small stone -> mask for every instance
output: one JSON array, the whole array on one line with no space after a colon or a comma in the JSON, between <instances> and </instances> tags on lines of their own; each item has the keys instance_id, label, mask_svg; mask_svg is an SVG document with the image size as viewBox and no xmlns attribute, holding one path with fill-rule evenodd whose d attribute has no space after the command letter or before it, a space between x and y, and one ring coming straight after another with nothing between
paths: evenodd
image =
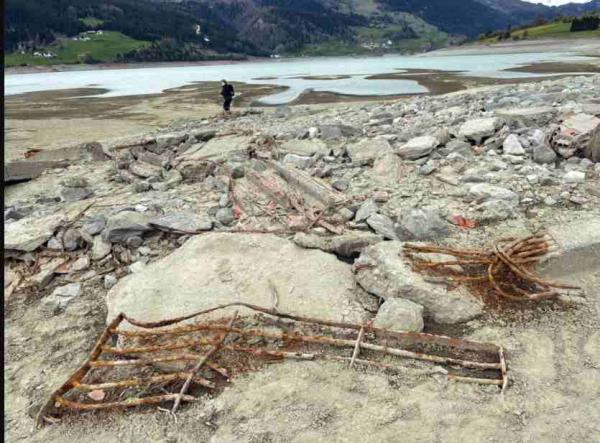
<instances>
[{"instance_id":1,"label":"small stone","mask_svg":"<svg viewBox=\"0 0 600 443\"><path fill-rule=\"evenodd\" d=\"M233 179L239 179L244 177L245 175L245 170L244 166L238 165L234 167L233 166L231 175Z\"/></svg>"},{"instance_id":2,"label":"small stone","mask_svg":"<svg viewBox=\"0 0 600 443\"><path fill-rule=\"evenodd\" d=\"M230 204L229 194L222 194L219 200L219 207L224 208L229 206Z\"/></svg>"},{"instance_id":3,"label":"small stone","mask_svg":"<svg viewBox=\"0 0 600 443\"><path fill-rule=\"evenodd\" d=\"M94 241L92 247L92 253L91 258L96 261L102 259L108 255L111 251L112 247L111 243L104 240L101 235L99 235L94 237Z\"/></svg>"},{"instance_id":4,"label":"small stone","mask_svg":"<svg viewBox=\"0 0 600 443\"><path fill-rule=\"evenodd\" d=\"M80 296L82 289L81 283L72 283L64 286L58 287L54 290L52 294L46 297L42 301L42 308L55 315L59 313L65 309L74 297Z\"/></svg>"},{"instance_id":5,"label":"small stone","mask_svg":"<svg viewBox=\"0 0 600 443\"><path fill-rule=\"evenodd\" d=\"M164 231L168 231L184 233L194 233L202 231L208 231L212 229L213 223L208 216L198 214L191 212L176 212L154 218L149 221L150 225ZM214 216L220 208L215 207Z\"/></svg>"},{"instance_id":6,"label":"small stone","mask_svg":"<svg viewBox=\"0 0 600 443\"><path fill-rule=\"evenodd\" d=\"M141 193L149 191L152 189L152 185L150 183L143 181L138 181L140 182L135 182L134 187L134 191L137 193Z\"/></svg>"},{"instance_id":7,"label":"small stone","mask_svg":"<svg viewBox=\"0 0 600 443\"><path fill-rule=\"evenodd\" d=\"M235 219L234 212L232 208L220 208L217 212L215 216L218 222L225 226L229 226L234 223Z\"/></svg>"},{"instance_id":8,"label":"small stone","mask_svg":"<svg viewBox=\"0 0 600 443\"><path fill-rule=\"evenodd\" d=\"M369 217L366 221L369 226L378 234L382 236L387 239L393 240L397 240L396 233L394 227L394 222L390 218L386 216L381 214L375 213Z\"/></svg>"},{"instance_id":9,"label":"small stone","mask_svg":"<svg viewBox=\"0 0 600 443\"><path fill-rule=\"evenodd\" d=\"M430 161L426 163L419 168L419 174L422 175L429 175L435 171L437 169L434 163Z\"/></svg>"},{"instance_id":10,"label":"small stone","mask_svg":"<svg viewBox=\"0 0 600 443\"><path fill-rule=\"evenodd\" d=\"M533 159L535 163L542 164L550 164L555 162L557 158L556 152L549 147L543 144L538 144L533 146Z\"/></svg>"},{"instance_id":11,"label":"small stone","mask_svg":"<svg viewBox=\"0 0 600 443\"><path fill-rule=\"evenodd\" d=\"M126 241L128 237L139 236L152 229L148 223L148 218L138 212L131 211L122 211L110 217L102 234L103 238L108 242L114 243ZM137 207L142 205L136 206L136 211L139 209L147 209L147 207Z\"/></svg>"},{"instance_id":12,"label":"small stone","mask_svg":"<svg viewBox=\"0 0 600 443\"><path fill-rule=\"evenodd\" d=\"M396 224L395 229L397 237L401 240L406 240L417 241L438 239L447 237L449 233L448 223L443 220L436 209L432 208L423 208L421 209L413 209L407 213L403 213Z\"/></svg>"},{"instance_id":13,"label":"small stone","mask_svg":"<svg viewBox=\"0 0 600 443\"><path fill-rule=\"evenodd\" d=\"M343 192L347 190L349 186L349 182L347 180L341 179L339 180L337 180L332 183L332 187L337 190Z\"/></svg>"},{"instance_id":14,"label":"small stone","mask_svg":"<svg viewBox=\"0 0 600 443\"><path fill-rule=\"evenodd\" d=\"M398 155L405 159L415 160L428 155L433 151L433 149L439 145L439 140L432 136L424 136L411 139L407 143L397 150Z\"/></svg>"},{"instance_id":15,"label":"small stone","mask_svg":"<svg viewBox=\"0 0 600 443\"><path fill-rule=\"evenodd\" d=\"M472 185L467 196L472 200L478 201L480 202L492 200L505 200L517 204L519 201L519 195L512 191L505 188L484 183Z\"/></svg>"},{"instance_id":16,"label":"small stone","mask_svg":"<svg viewBox=\"0 0 600 443\"><path fill-rule=\"evenodd\" d=\"M137 248L143 244L143 240L141 237L137 236L133 236L126 239L126 245L132 248Z\"/></svg>"},{"instance_id":17,"label":"small stone","mask_svg":"<svg viewBox=\"0 0 600 443\"><path fill-rule=\"evenodd\" d=\"M314 161L313 157L297 155L298 154L288 153L283 159L283 164L295 167L299 169L305 169L309 168L313 165Z\"/></svg>"},{"instance_id":18,"label":"small stone","mask_svg":"<svg viewBox=\"0 0 600 443\"><path fill-rule=\"evenodd\" d=\"M493 136L503 123L499 118L483 118L479 119L467 120L459 129L459 136L461 137L479 144L486 138Z\"/></svg>"},{"instance_id":19,"label":"small stone","mask_svg":"<svg viewBox=\"0 0 600 443\"><path fill-rule=\"evenodd\" d=\"M525 151L518 137L514 134L510 134L505 140L503 144L503 152L508 155L524 155Z\"/></svg>"},{"instance_id":20,"label":"small stone","mask_svg":"<svg viewBox=\"0 0 600 443\"><path fill-rule=\"evenodd\" d=\"M388 298L380 308L374 320L374 326L378 328L387 329L400 332L422 332L424 327L423 314L424 307L407 299L397 298Z\"/></svg>"},{"instance_id":21,"label":"small stone","mask_svg":"<svg viewBox=\"0 0 600 443\"><path fill-rule=\"evenodd\" d=\"M70 265L70 271L75 272L79 272L85 270L89 268L91 264L90 258L87 256L83 256L78 259Z\"/></svg>"},{"instance_id":22,"label":"small stone","mask_svg":"<svg viewBox=\"0 0 600 443\"><path fill-rule=\"evenodd\" d=\"M87 199L93 195L93 191L87 188L63 187L60 191L62 201L67 202L73 202Z\"/></svg>"},{"instance_id":23,"label":"small stone","mask_svg":"<svg viewBox=\"0 0 600 443\"><path fill-rule=\"evenodd\" d=\"M564 175L564 181L567 183L571 183L576 184L585 182L585 173L580 171L573 170L568 172Z\"/></svg>"},{"instance_id":24,"label":"small stone","mask_svg":"<svg viewBox=\"0 0 600 443\"><path fill-rule=\"evenodd\" d=\"M106 225L106 217L96 217L85 222L82 227L81 230L88 234L92 236L100 234Z\"/></svg>"},{"instance_id":25,"label":"small stone","mask_svg":"<svg viewBox=\"0 0 600 443\"><path fill-rule=\"evenodd\" d=\"M73 251L81 247L83 243L83 239L80 233L77 229L71 228L64 233L63 238L63 244L64 250L69 251Z\"/></svg>"},{"instance_id":26,"label":"small stone","mask_svg":"<svg viewBox=\"0 0 600 443\"><path fill-rule=\"evenodd\" d=\"M378 206L373 199L368 199L362 204L356 213L355 218L355 222L361 222L366 220L372 215L378 212Z\"/></svg>"},{"instance_id":27,"label":"small stone","mask_svg":"<svg viewBox=\"0 0 600 443\"><path fill-rule=\"evenodd\" d=\"M132 273L138 273L144 271L147 265L142 261L137 261L129 266L129 271Z\"/></svg>"},{"instance_id":28,"label":"small stone","mask_svg":"<svg viewBox=\"0 0 600 443\"><path fill-rule=\"evenodd\" d=\"M61 241L57 238L55 237L51 237L47 244L47 248L51 250L58 251L62 251L63 249L63 245Z\"/></svg>"}]
</instances>

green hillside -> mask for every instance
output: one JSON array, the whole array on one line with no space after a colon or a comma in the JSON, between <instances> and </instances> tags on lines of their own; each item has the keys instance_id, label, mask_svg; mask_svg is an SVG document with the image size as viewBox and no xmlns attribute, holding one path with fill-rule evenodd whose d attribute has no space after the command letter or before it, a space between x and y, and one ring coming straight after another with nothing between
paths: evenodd
<instances>
[{"instance_id":1,"label":"green hillside","mask_svg":"<svg viewBox=\"0 0 600 443\"><path fill-rule=\"evenodd\" d=\"M120 54L124 54L136 49L146 46L149 42L142 41L133 39L119 32L111 31L105 31L101 35L91 34L88 41L67 39L67 38L59 40L52 44L39 49L38 52L49 52L56 55L52 58L46 58L29 54L12 53L5 55L5 66L36 65L67 64L82 63L105 62L115 61Z\"/></svg>"},{"instance_id":2,"label":"green hillside","mask_svg":"<svg viewBox=\"0 0 600 443\"><path fill-rule=\"evenodd\" d=\"M504 40L528 40L551 38L587 38L600 37L600 29L588 31L571 32L571 21L557 21L555 22L514 30L510 33L510 37L504 36ZM484 43L493 43L498 41L498 32L495 35L482 37L480 40Z\"/></svg>"}]
</instances>

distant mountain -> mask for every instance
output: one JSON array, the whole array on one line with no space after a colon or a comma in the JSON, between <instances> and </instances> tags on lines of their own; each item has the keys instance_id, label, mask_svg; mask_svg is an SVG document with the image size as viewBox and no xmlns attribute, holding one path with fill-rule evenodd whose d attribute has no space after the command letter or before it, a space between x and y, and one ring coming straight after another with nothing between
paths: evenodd
<instances>
[{"instance_id":1,"label":"distant mountain","mask_svg":"<svg viewBox=\"0 0 600 443\"><path fill-rule=\"evenodd\" d=\"M24 51L40 48L64 37L71 37L90 29L117 31L138 41L148 42L131 53L122 54L122 59L141 60L195 60L227 54L263 56L273 54L327 54L398 51L421 51L435 48L460 39L531 22L540 17L550 19L560 15L579 15L589 11L600 11L600 0L594 0L584 4L569 4L559 7L550 7L517 0L6 0L5 29L5 50L9 52L17 50Z\"/></svg>"}]
</instances>

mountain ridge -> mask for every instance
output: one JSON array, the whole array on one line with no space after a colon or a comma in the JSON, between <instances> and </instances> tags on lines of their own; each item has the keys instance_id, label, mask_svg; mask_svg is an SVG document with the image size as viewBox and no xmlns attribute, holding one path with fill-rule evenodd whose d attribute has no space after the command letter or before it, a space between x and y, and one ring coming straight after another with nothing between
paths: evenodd
<instances>
[{"instance_id":1,"label":"mountain ridge","mask_svg":"<svg viewBox=\"0 0 600 443\"><path fill-rule=\"evenodd\" d=\"M579 15L589 11L600 11L600 0L593 0L585 4L569 4L558 7L550 7L517 0L6 0L5 51L30 51L99 26L105 30L119 32L130 38L151 43L121 57L125 60L151 61L168 59L193 60L232 55L267 56L273 54L301 54L380 52L412 52L428 50L485 33L527 23L539 17L551 19L559 15Z\"/></svg>"}]
</instances>

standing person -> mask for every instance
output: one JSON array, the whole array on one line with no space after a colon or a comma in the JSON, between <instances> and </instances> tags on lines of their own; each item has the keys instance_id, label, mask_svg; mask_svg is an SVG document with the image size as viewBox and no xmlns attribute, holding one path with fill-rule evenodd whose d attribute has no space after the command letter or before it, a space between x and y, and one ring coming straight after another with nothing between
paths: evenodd
<instances>
[{"instance_id":1,"label":"standing person","mask_svg":"<svg viewBox=\"0 0 600 443\"><path fill-rule=\"evenodd\" d=\"M234 87L230 84L224 79L222 81L222 89L220 93L224 100L223 107L225 113L230 115L230 106L232 101L235 94Z\"/></svg>"}]
</instances>

